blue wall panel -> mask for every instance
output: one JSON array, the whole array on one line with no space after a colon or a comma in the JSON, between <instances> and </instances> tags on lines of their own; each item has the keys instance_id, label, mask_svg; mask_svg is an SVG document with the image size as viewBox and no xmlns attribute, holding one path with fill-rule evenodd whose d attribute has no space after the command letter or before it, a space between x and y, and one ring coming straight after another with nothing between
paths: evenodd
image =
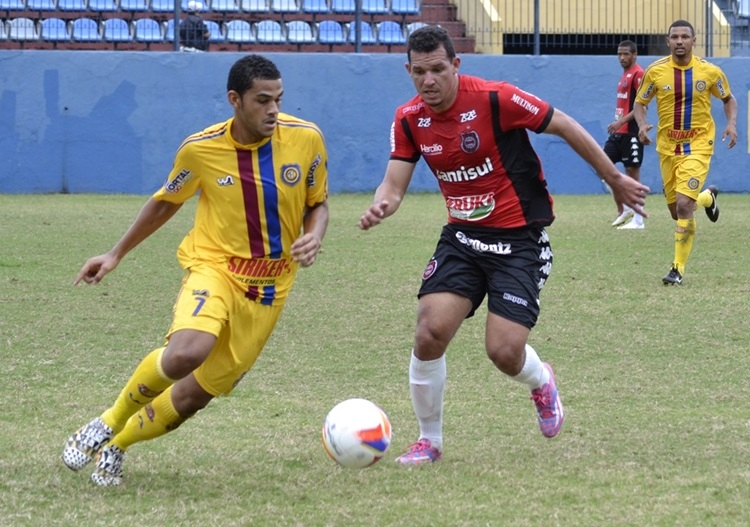
<instances>
[{"instance_id":1,"label":"blue wall panel","mask_svg":"<svg viewBox=\"0 0 750 527\"><path fill-rule=\"evenodd\" d=\"M188 54L151 52L63 51L0 51L0 193L72 192L150 194L161 184L169 170L177 147L185 136L232 116L226 97L226 79L229 68L242 55L233 53ZM284 54L269 54L282 71L285 90L282 110L317 123L325 134L329 149L330 191L371 192L381 180L389 151L389 129L395 108L413 95L414 89L404 69L405 56L385 54ZM615 57L541 57L464 55L460 71L513 83L543 98L575 118L602 144L606 138L606 127L613 118L616 84L622 71ZM731 151L719 144L712 166L711 181L727 192L750 192L748 141L748 92L750 88L750 58L715 59L727 74L740 106L738 125L741 143ZM532 134L532 140L542 158L551 190L558 194L601 193L603 188L591 169L561 140L553 136ZM656 193L661 187L654 147L647 147L642 176ZM425 165L420 162L410 189L426 191L438 189ZM725 119L718 100L713 107L719 133L723 130ZM645 67L656 57L641 57L639 61ZM649 109L649 122L656 123L655 109Z\"/></svg>"}]
</instances>

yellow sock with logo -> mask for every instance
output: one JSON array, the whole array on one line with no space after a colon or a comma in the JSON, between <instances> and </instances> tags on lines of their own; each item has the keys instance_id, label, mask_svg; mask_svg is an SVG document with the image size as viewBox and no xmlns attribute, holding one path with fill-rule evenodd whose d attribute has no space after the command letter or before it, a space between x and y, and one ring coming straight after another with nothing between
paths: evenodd
<instances>
[{"instance_id":1,"label":"yellow sock with logo","mask_svg":"<svg viewBox=\"0 0 750 527\"><path fill-rule=\"evenodd\" d=\"M684 274L685 267L691 252L696 230L696 219L677 219L674 238L675 242L675 255L673 264L677 269L681 275Z\"/></svg>"},{"instance_id":2,"label":"yellow sock with logo","mask_svg":"<svg viewBox=\"0 0 750 527\"><path fill-rule=\"evenodd\" d=\"M149 440L158 437L176 429L189 417L181 417L174 407L171 397L172 386L170 386L151 402L139 410L137 414L130 417L121 432L115 435L109 444L116 446L124 451L130 446L138 442Z\"/></svg>"},{"instance_id":3,"label":"yellow sock with logo","mask_svg":"<svg viewBox=\"0 0 750 527\"><path fill-rule=\"evenodd\" d=\"M161 360L165 348L162 347L154 350L142 360L112 406L102 414L101 418L107 426L111 427L116 435L122 429L128 420L144 406L150 402L176 381L164 375L161 365Z\"/></svg>"},{"instance_id":4,"label":"yellow sock with logo","mask_svg":"<svg viewBox=\"0 0 750 527\"><path fill-rule=\"evenodd\" d=\"M713 197L711 192L707 189L701 192L698 196L696 201L698 206L705 208L710 207L713 201Z\"/></svg>"}]
</instances>

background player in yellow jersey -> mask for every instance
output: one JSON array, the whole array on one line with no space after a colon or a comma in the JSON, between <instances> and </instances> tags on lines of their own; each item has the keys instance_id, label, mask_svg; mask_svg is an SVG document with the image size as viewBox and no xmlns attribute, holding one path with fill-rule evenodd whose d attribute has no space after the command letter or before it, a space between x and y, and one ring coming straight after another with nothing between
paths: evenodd
<instances>
[{"instance_id":1,"label":"background player in yellow jersey","mask_svg":"<svg viewBox=\"0 0 750 527\"><path fill-rule=\"evenodd\" d=\"M656 137L656 149L659 154L666 201L672 217L676 221L674 259L670 271L662 280L665 285L681 284L696 232L695 208L702 206L711 222L718 221L719 211L717 203L718 187L711 185L701 192L706 181L715 140L715 124L711 114L711 95L723 101L727 124L722 135L722 142L729 138L728 148L732 148L737 142L736 118L737 114L737 103L731 92L727 78L719 67L693 55L692 49L696 39L694 29L688 21L678 20L670 26L667 42L672 54L651 64L646 71L636 98L635 118L639 128L639 138L645 146L651 143L648 133L653 127L646 122L646 108L651 99L656 98L658 118Z\"/></svg>"},{"instance_id":2,"label":"background player in yellow jersey","mask_svg":"<svg viewBox=\"0 0 750 527\"><path fill-rule=\"evenodd\" d=\"M88 259L73 283L97 284L129 252L171 218L187 200L200 191L194 226L178 247L178 260L186 272L175 306L173 321L163 346L154 350L141 361L112 406L73 434L66 443L61 458L70 469L78 471L96 457L98 462L91 478L94 483L105 486L121 484L124 453L133 444L169 433L220 394L229 394L255 362L277 322L298 267L313 265L328 225L327 188L327 154L322 134L316 125L279 112L283 89L280 73L273 62L256 54L239 59L230 70L226 89L235 116L187 138L180 147L166 183L147 202L125 234L108 253Z\"/></svg>"}]
</instances>

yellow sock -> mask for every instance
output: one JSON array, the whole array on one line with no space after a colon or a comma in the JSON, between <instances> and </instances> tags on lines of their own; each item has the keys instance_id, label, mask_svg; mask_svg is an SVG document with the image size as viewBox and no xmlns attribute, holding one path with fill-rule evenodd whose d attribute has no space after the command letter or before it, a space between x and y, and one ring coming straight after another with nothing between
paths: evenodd
<instances>
[{"instance_id":1,"label":"yellow sock","mask_svg":"<svg viewBox=\"0 0 750 527\"><path fill-rule=\"evenodd\" d=\"M188 418L179 415L172 403L171 394L172 386L169 386L164 392L128 419L124 428L109 443L123 450L135 443L155 438L174 430Z\"/></svg>"},{"instance_id":2,"label":"yellow sock","mask_svg":"<svg viewBox=\"0 0 750 527\"><path fill-rule=\"evenodd\" d=\"M676 223L675 236L674 234L675 244L675 255L673 264L681 275L684 274L685 267L691 252L696 230L696 220L694 219L678 219Z\"/></svg>"},{"instance_id":3,"label":"yellow sock","mask_svg":"<svg viewBox=\"0 0 750 527\"><path fill-rule=\"evenodd\" d=\"M699 207L705 208L710 207L713 201L712 193L706 189L701 192L698 196L696 202Z\"/></svg>"},{"instance_id":4,"label":"yellow sock","mask_svg":"<svg viewBox=\"0 0 750 527\"><path fill-rule=\"evenodd\" d=\"M128 420L132 416L145 405L150 402L168 387L176 381L165 376L161 366L161 359L165 348L162 347L154 350L142 360L112 406L100 416L104 423L112 428L115 434L122 430Z\"/></svg>"}]
</instances>

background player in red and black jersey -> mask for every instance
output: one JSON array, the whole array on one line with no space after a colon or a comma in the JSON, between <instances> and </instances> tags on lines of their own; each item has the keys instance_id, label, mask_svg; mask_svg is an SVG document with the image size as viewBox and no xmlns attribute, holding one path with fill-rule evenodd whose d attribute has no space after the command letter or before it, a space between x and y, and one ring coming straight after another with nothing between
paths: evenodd
<instances>
[{"instance_id":1,"label":"background player in red and black jersey","mask_svg":"<svg viewBox=\"0 0 750 527\"><path fill-rule=\"evenodd\" d=\"M366 231L397 211L408 187L417 161L422 156L439 182L449 215L434 253L425 270L419 294L418 317L409 372L412 401L420 428L419 440L397 460L405 465L437 461L442 457L442 412L446 373L445 350L465 318L470 317L487 296L486 353L499 370L530 388L543 436L555 437L563 424L564 412L551 368L526 341L539 316L539 293L552 268L552 251L544 228L554 221L553 206L540 161L529 140L527 130L561 136L589 164L611 188L615 198L640 212L648 188L618 172L593 138L575 120L540 99L512 85L457 74L460 63L446 30L430 25L413 32L408 39L406 68L419 95L398 108L391 130L391 153L384 179L376 191L373 204L360 216L359 227Z\"/></svg>"},{"instance_id":2,"label":"background player in red and black jersey","mask_svg":"<svg viewBox=\"0 0 750 527\"><path fill-rule=\"evenodd\" d=\"M635 43L629 40L624 40L619 44L617 52L618 59L624 71L618 83L615 114L615 120L608 125L609 136L604 146L604 151L613 163L621 162L625 169L626 174L635 180L640 182L640 169L643 158L643 145L638 137L638 127L634 117L634 105L637 92L643 78L644 72L641 66L637 64L637 47ZM643 217L632 209L618 201L617 206L618 216L611 225L620 229L644 229Z\"/></svg>"}]
</instances>

